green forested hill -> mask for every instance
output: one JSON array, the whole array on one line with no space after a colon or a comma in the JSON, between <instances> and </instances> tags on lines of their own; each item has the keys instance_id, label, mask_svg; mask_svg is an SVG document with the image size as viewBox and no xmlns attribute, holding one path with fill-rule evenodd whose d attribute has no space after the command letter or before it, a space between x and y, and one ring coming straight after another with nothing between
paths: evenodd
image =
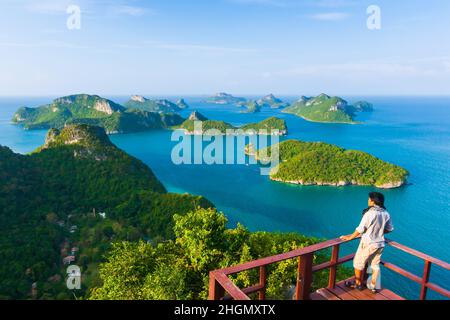
<instances>
[{"instance_id":1,"label":"green forested hill","mask_svg":"<svg viewBox=\"0 0 450 320\"><path fill-rule=\"evenodd\" d=\"M102 127L109 133L122 133L144 131L154 129L161 129L182 123L184 119L177 114L169 112L150 112L150 110L135 108L129 109L112 101L95 95L79 94L56 99L50 104L34 108L21 107L13 116L13 122L20 124L26 129L39 129L62 128L67 124L88 124Z\"/></svg>"},{"instance_id":2,"label":"green forested hill","mask_svg":"<svg viewBox=\"0 0 450 320\"><path fill-rule=\"evenodd\" d=\"M287 128L285 120L275 117L271 117L257 123L252 123L246 124L240 127L236 127L230 124L223 121L215 120L210 120L198 112L194 111L187 120L186 120L179 126L174 126L173 129L181 129L185 130L189 134L201 134L208 130L218 130L219 133L226 134L227 129L234 130L240 129L245 130L253 130L258 133L265 134L271 134L271 130L278 130L280 135L284 135L287 134ZM195 122L202 123L202 131L194 131L194 126ZM260 130L265 130L265 132L260 132Z\"/></svg>"},{"instance_id":3,"label":"green forested hill","mask_svg":"<svg viewBox=\"0 0 450 320\"><path fill-rule=\"evenodd\" d=\"M331 97L325 94L322 94L316 97L303 97L291 105L283 110L283 112L293 114L301 117L307 120L317 122L344 123L356 123L354 119L357 112L372 111L374 107L369 103L364 101L360 101L351 106L347 101L339 97Z\"/></svg>"},{"instance_id":4,"label":"green forested hill","mask_svg":"<svg viewBox=\"0 0 450 320\"><path fill-rule=\"evenodd\" d=\"M361 151L351 150L346 150L337 146L321 142L305 142L297 140L290 140L279 143L280 164L274 169L271 175L271 179L278 181L295 184L310 185L330 185L334 186L357 185L371 185L382 188L393 188L401 186L405 184L408 176L408 171L399 166L388 163L369 154ZM267 150L261 150L256 153L257 158L264 161L262 155L270 155L270 148Z\"/></svg>"},{"instance_id":5,"label":"green forested hill","mask_svg":"<svg viewBox=\"0 0 450 320\"><path fill-rule=\"evenodd\" d=\"M37 283L37 295L33 298L71 298L64 284L65 270L62 264L62 258L68 255L66 247L79 247L75 261L83 270L85 291L98 281L97 266L112 241L123 240L136 241L140 239L157 242L162 239L173 238L173 213L183 214L199 206L212 207L211 203L201 197L187 195L169 194L146 165L115 147L109 140L103 129L84 125L72 125L60 130L51 130L43 147L29 155L16 154L6 147L0 147L0 262L0 299L25 299L31 297L31 285ZM99 216L98 212L106 212L106 219Z\"/></svg>"}]
</instances>

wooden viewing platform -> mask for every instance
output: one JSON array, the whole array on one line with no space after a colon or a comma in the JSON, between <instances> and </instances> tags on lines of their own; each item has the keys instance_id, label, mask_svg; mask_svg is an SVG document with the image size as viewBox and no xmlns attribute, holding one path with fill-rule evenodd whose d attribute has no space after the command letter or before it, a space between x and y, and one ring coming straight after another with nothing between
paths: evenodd
<instances>
[{"instance_id":1,"label":"wooden viewing platform","mask_svg":"<svg viewBox=\"0 0 450 320\"><path fill-rule=\"evenodd\" d=\"M296 258L298 262L297 277L295 295L295 300L405 300L404 298L385 288L374 294L367 289L361 291L348 288L344 285L344 281L336 282L337 266L353 260L355 253L339 258L339 250L341 245L348 242L337 238L303 248L230 267L210 272L209 295L210 300L232 299L237 300L250 300L249 294L258 293L259 300L265 300L266 286L267 266L279 262ZM390 240L386 240L387 245L423 260L424 264L424 271L422 276L418 276L391 263L383 260L381 265L421 285L420 300L426 300L427 292L430 289L450 299L450 291L439 286L429 281L431 266L435 265L446 270L450 270L450 264ZM241 290L228 276L252 269L259 269L259 283ZM311 292L313 273L326 269L329 269L329 276L328 287L319 289L315 292ZM313 257L315 252L332 248L331 259L324 263L313 266Z\"/></svg>"}]
</instances>

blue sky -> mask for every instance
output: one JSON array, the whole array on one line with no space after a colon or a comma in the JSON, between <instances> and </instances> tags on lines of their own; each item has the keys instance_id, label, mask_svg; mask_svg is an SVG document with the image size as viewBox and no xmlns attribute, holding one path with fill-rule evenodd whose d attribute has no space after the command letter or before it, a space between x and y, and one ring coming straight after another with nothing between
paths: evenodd
<instances>
[{"instance_id":1,"label":"blue sky","mask_svg":"<svg viewBox=\"0 0 450 320\"><path fill-rule=\"evenodd\" d=\"M431 94L450 95L450 0L375 1L355 0L183 0L146 1L130 0L1 0L0 8L0 95L62 95L82 92L111 95L145 94L149 95L192 94L207 94L223 91L239 94L263 94L268 93L296 95L322 93L349 95L390 95ZM366 27L367 7L375 3L381 8L382 30L370 30ZM71 3L81 7L81 30L67 30L67 8Z\"/></svg>"}]
</instances>

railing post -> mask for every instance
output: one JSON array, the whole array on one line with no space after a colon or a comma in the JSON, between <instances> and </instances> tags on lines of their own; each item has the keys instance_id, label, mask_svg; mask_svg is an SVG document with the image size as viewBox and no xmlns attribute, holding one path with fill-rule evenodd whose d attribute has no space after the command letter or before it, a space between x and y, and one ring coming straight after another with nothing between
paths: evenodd
<instances>
[{"instance_id":1,"label":"railing post","mask_svg":"<svg viewBox=\"0 0 450 320\"><path fill-rule=\"evenodd\" d=\"M208 300L219 300L223 298L225 294L225 290L224 289L216 280L214 271L211 271L209 275L209 293Z\"/></svg>"},{"instance_id":2,"label":"railing post","mask_svg":"<svg viewBox=\"0 0 450 320\"><path fill-rule=\"evenodd\" d=\"M420 300L426 300L427 290L428 290L427 286L426 286L429 280L431 268L431 262L427 260L425 262L424 271L422 279L420 296Z\"/></svg>"},{"instance_id":3,"label":"railing post","mask_svg":"<svg viewBox=\"0 0 450 320\"><path fill-rule=\"evenodd\" d=\"M339 245L335 245L332 249L332 253L330 262L333 264L330 268L328 288L332 289L335 288L336 278L337 268L337 264L339 257Z\"/></svg>"},{"instance_id":4,"label":"railing post","mask_svg":"<svg viewBox=\"0 0 450 320\"><path fill-rule=\"evenodd\" d=\"M298 271L297 275L296 294L296 300L309 300L310 291L312 282L312 276L313 254L309 253L298 257Z\"/></svg>"},{"instance_id":5,"label":"railing post","mask_svg":"<svg viewBox=\"0 0 450 320\"><path fill-rule=\"evenodd\" d=\"M263 287L259 292L259 300L265 300L266 288L266 266L261 266L260 269L260 275L259 284Z\"/></svg>"}]
</instances>

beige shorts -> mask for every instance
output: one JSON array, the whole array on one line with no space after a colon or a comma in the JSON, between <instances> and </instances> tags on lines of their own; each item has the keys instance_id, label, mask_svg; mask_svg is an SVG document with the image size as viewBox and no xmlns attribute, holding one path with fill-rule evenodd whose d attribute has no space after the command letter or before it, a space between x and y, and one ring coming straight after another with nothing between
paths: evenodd
<instances>
[{"instance_id":1,"label":"beige shorts","mask_svg":"<svg viewBox=\"0 0 450 320\"><path fill-rule=\"evenodd\" d=\"M360 244L354 258L353 265L355 269L360 270L364 270L366 264L371 266L372 270L379 270L379 265L381 261L381 255L384 249L383 247L379 248L372 245L368 245L361 243Z\"/></svg>"}]
</instances>

